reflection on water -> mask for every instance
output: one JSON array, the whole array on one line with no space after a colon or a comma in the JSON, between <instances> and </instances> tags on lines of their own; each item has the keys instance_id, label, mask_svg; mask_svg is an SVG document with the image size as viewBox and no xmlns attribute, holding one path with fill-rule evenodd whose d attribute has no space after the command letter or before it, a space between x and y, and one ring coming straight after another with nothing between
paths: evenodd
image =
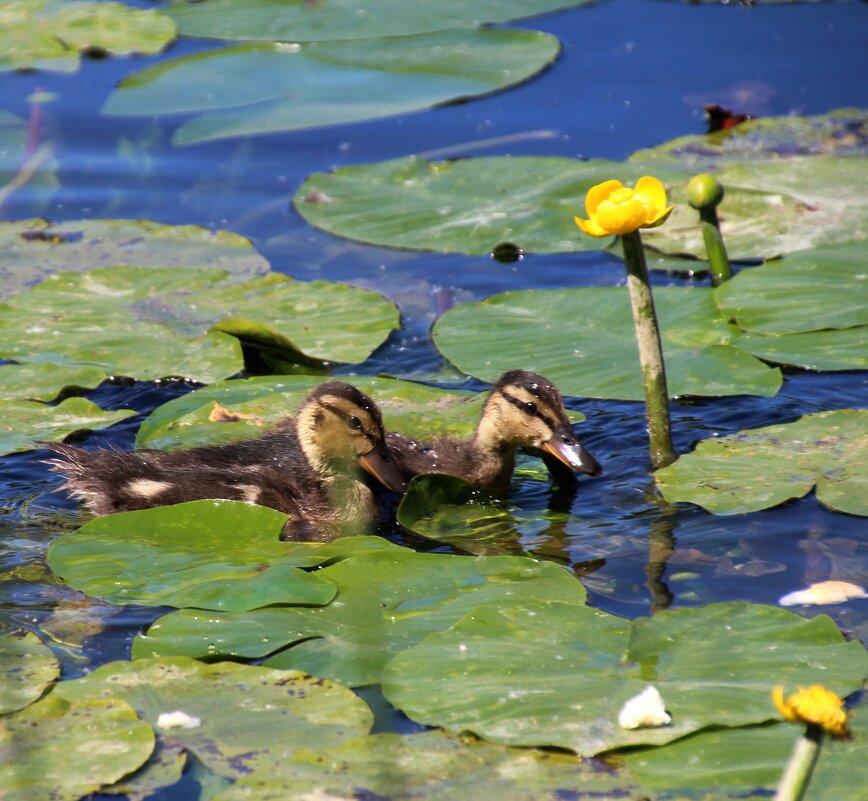
<instances>
[{"instance_id":1,"label":"reflection on water","mask_svg":"<svg viewBox=\"0 0 868 801\"><path fill-rule=\"evenodd\" d=\"M146 120L102 119L96 112L119 76L153 59L86 61L79 76L0 75L4 108L26 118L30 112L26 97L39 88L59 93L59 99L43 108L45 137L52 145L60 187L46 205L44 192L22 188L0 207L3 219L127 217L228 228L251 237L275 269L303 278L342 280L377 289L400 304L405 326L365 363L338 371L453 380L427 335L432 319L452 305L510 289L618 284L624 280L622 264L608 253L533 255L508 263L477 257L389 251L339 240L307 227L291 208L291 195L309 172L446 148L450 155L548 155L622 159L633 150L702 129L701 108L710 101L756 115L818 113L849 105L868 106L868 82L852 78L864 74L865 3L690 8L684 4L617 0L527 23L559 36L566 46L559 62L539 79L500 95L389 120L179 149L170 147L171 126ZM566 565L585 581L593 605L631 618L665 608L728 600L775 603L781 595L816 581L836 579L868 585L868 520L827 511L812 495L766 512L720 518L693 507L672 508L655 497L648 471L644 415L641 404L577 399L567 402L589 418L578 428L582 441L605 465L605 476L580 479L574 495L553 492L532 460L522 462L510 496L515 531L503 545ZM67 678L107 660L127 657L132 636L165 610L100 605L60 583L43 565L48 541L80 520L75 504L54 491L60 479L46 470L37 451L0 458L0 615L26 628L39 628L57 647ZM792 420L812 411L868 405L867 373L813 374L792 371L778 397L689 400L673 404L673 430L678 451L688 451L699 439ZM192 387L180 383L136 384L105 383L88 396L106 408L132 407L143 414ZM859 602L802 612L829 612L846 632L868 641L868 604ZM141 415L83 440L90 446L131 448ZM383 532L395 541L424 549L449 550L449 546L418 540L390 523ZM187 42L171 47L172 57L206 46ZM655 275L658 285L690 282L667 275Z\"/></svg>"}]
</instances>

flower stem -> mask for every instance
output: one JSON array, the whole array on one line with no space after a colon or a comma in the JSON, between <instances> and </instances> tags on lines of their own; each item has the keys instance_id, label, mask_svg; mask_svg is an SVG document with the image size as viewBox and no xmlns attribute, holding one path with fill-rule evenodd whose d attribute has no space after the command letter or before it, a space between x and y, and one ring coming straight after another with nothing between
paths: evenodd
<instances>
[{"instance_id":1,"label":"flower stem","mask_svg":"<svg viewBox=\"0 0 868 801\"><path fill-rule=\"evenodd\" d=\"M717 287L729 280L732 276L731 268L726 249L721 233L716 207L710 206L699 209L703 236L710 266L712 286Z\"/></svg>"},{"instance_id":2,"label":"flower stem","mask_svg":"<svg viewBox=\"0 0 868 801\"><path fill-rule=\"evenodd\" d=\"M638 230L621 235L628 278L628 285L643 377L646 405L646 416L649 438L651 462L655 470L673 463L676 457L672 445L668 394L663 357L658 326L641 237Z\"/></svg>"},{"instance_id":3,"label":"flower stem","mask_svg":"<svg viewBox=\"0 0 868 801\"><path fill-rule=\"evenodd\" d=\"M821 749L823 740L823 728L817 724L809 723L804 734L797 740L774 797L774 801L800 801L804 796Z\"/></svg>"}]
</instances>

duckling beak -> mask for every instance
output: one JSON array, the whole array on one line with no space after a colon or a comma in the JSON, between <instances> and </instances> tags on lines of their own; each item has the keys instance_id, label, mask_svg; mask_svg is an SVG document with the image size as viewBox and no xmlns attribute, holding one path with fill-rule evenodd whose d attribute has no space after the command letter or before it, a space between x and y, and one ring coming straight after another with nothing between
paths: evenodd
<instances>
[{"instance_id":1,"label":"duckling beak","mask_svg":"<svg viewBox=\"0 0 868 801\"><path fill-rule=\"evenodd\" d=\"M574 471L592 476L600 476L603 472L602 467L592 455L577 441L568 427L564 426L559 426L548 441L542 445L543 450L551 454Z\"/></svg>"},{"instance_id":2,"label":"duckling beak","mask_svg":"<svg viewBox=\"0 0 868 801\"><path fill-rule=\"evenodd\" d=\"M402 494L407 490L407 480L386 447L385 443L381 443L369 453L359 456L359 465L388 489L394 492Z\"/></svg>"}]
</instances>

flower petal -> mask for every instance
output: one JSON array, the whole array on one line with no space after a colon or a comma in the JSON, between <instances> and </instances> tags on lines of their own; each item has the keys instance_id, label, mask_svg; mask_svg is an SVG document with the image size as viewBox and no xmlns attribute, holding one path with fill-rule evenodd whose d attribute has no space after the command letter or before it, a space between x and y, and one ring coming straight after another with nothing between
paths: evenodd
<instances>
[{"instance_id":1,"label":"flower petal","mask_svg":"<svg viewBox=\"0 0 868 801\"><path fill-rule=\"evenodd\" d=\"M673 205L662 210L662 211L657 217L651 220L641 227L648 228L652 228L660 226L666 221L673 209Z\"/></svg>"},{"instance_id":2,"label":"flower petal","mask_svg":"<svg viewBox=\"0 0 868 801\"><path fill-rule=\"evenodd\" d=\"M650 222L660 216L660 215L666 207L666 193L664 185L656 178L652 176L643 176L637 182L634 190L635 194L644 196L647 200L646 205L649 211L648 221Z\"/></svg>"},{"instance_id":3,"label":"flower petal","mask_svg":"<svg viewBox=\"0 0 868 801\"><path fill-rule=\"evenodd\" d=\"M590 217L594 215L600 203L607 198L614 192L624 186L620 181L613 179L596 185L590 188L586 194L585 203L586 211Z\"/></svg>"},{"instance_id":4,"label":"flower petal","mask_svg":"<svg viewBox=\"0 0 868 801\"><path fill-rule=\"evenodd\" d=\"M595 216L588 221L576 216L574 219L579 228L586 234L592 236L599 237L610 236L608 232L601 228L597 221Z\"/></svg>"},{"instance_id":5,"label":"flower petal","mask_svg":"<svg viewBox=\"0 0 868 801\"><path fill-rule=\"evenodd\" d=\"M622 234L635 231L645 223L646 217L645 207L639 199L634 197L625 202L615 204L609 201L603 201L597 209L597 219L601 228L612 234Z\"/></svg>"}]
</instances>

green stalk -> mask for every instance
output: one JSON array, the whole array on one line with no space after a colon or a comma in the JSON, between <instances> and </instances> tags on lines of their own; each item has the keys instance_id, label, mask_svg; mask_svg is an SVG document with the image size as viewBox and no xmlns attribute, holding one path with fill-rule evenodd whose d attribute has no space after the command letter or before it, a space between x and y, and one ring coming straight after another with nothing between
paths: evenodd
<instances>
[{"instance_id":1,"label":"green stalk","mask_svg":"<svg viewBox=\"0 0 868 801\"><path fill-rule=\"evenodd\" d=\"M646 404L646 415L652 467L656 470L671 464L677 458L672 447L668 392L659 330L641 237L638 230L622 235L624 255L628 276L628 285L642 370Z\"/></svg>"},{"instance_id":2,"label":"green stalk","mask_svg":"<svg viewBox=\"0 0 868 801\"><path fill-rule=\"evenodd\" d=\"M704 241L711 271L711 281L713 287L717 287L730 279L732 275L730 264L721 232L716 208L712 206L699 209Z\"/></svg>"},{"instance_id":3,"label":"green stalk","mask_svg":"<svg viewBox=\"0 0 868 801\"><path fill-rule=\"evenodd\" d=\"M779 784L773 801L801 801L806 793L810 780L822 746L824 732L820 725L809 723L804 734L797 741Z\"/></svg>"}]
</instances>

